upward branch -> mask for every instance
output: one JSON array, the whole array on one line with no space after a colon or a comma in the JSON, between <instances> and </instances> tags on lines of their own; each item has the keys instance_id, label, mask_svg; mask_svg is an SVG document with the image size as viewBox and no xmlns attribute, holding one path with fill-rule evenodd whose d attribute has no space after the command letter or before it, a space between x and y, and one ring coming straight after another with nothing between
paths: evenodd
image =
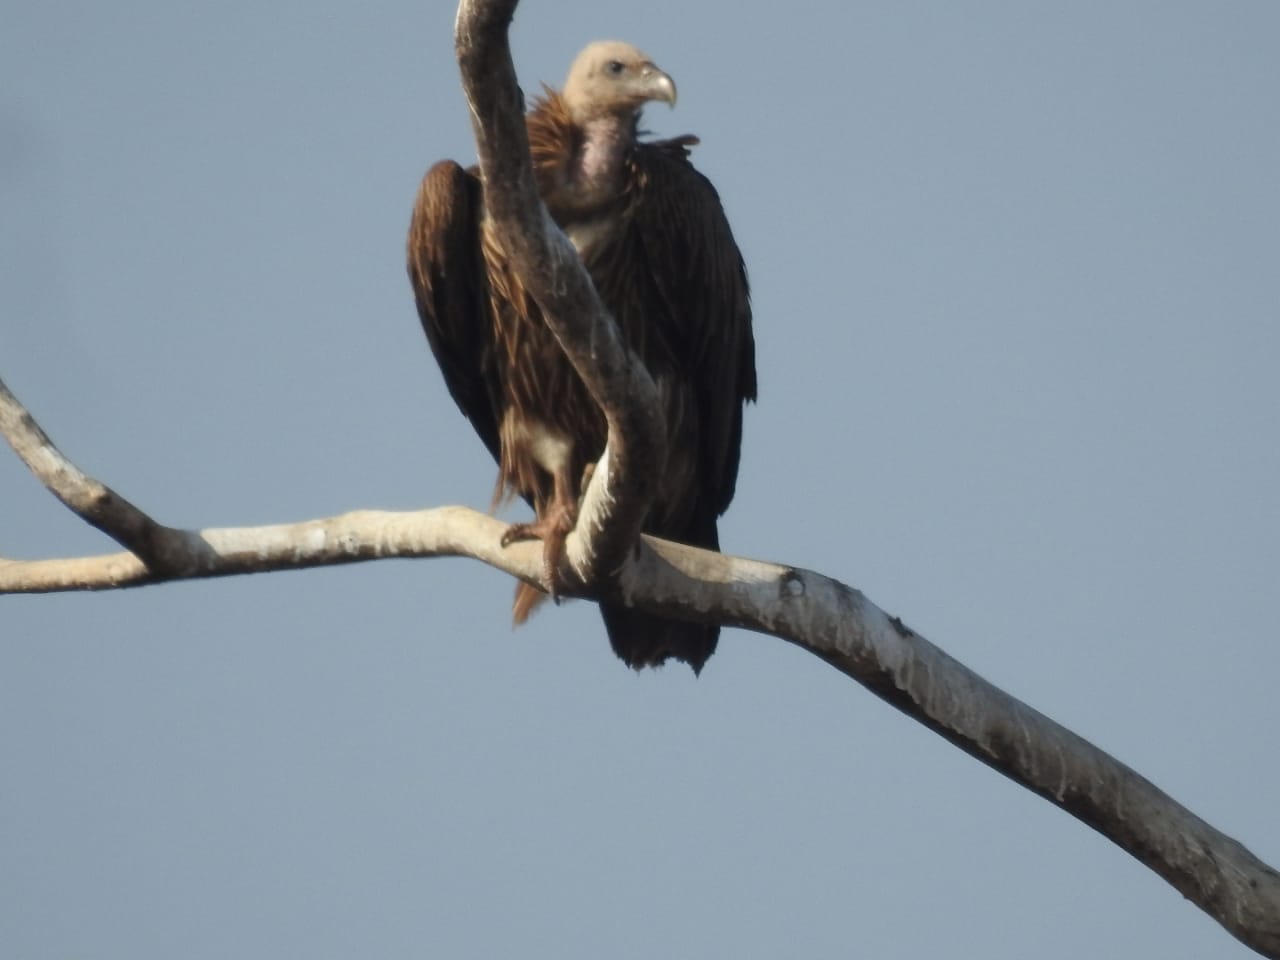
<instances>
[{"instance_id":1,"label":"upward branch","mask_svg":"<svg viewBox=\"0 0 1280 960\"><path fill-rule=\"evenodd\" d=\"M628 351L573 246L552 220L540 199L533 175L521 93L510 54L507 29L516 5L515 0L462 0L456 21L455 42L464 88L471 113L485 189L486 212L521 283L537 303L547 323L605 417L609 428L605 452L585 494L576 528L566 547L570 566L587 583L616 574L626 561L654 496L655 465L665 463L665 426L660 415L656 389L644 366Z\"/></svg>"},{"instance_id":2,"label":"upward branch","mask_svg":"<svg viewBox=\"0 0 1280 960\"><path fill-rule=\"evenodd\" d=\"M24 463L63 504L91 525L105 533L141 560L152 571L164 571L182 560L183 549L179 533L158 523L126 499L99 481L85 474L65 457L0 379L0 431Z\"/></svg>"}]
</instances>

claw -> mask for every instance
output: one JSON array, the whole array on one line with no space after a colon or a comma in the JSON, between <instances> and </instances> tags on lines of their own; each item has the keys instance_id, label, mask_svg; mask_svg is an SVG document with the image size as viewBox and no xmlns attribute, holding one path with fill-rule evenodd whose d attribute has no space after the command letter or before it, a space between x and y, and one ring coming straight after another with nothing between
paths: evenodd
<instances>
[{"instance_id":1,"label":"claw","mask_svg":"<svg viewBox=\"0 0 1280 960\"><path fill-rule=\"evenodd\" d=\"M554 504L543 516L533 522L513 524L507 528L500 541L504 548L513 543L540 539L544 545L542 561L542 572L544 581L548 586L548 592L554 602L559 603L559 587L563 584L558 570L564 554L568 534L572 531L577 518L576 508Z\"/></svg>"},{"instance_id":2,"label":"claw","mask_svg":"<svg viewBox=\"0 0 1280 960\"><path fill-rule=\"evenodd\" d=\"M549 502L543 502L537 509L537 517L533 522L513 524L502 535L501 544L504 548L516 542L536 539L543 542L542 572L549 596L559 604L559 589L564 583L560 575L560 566L565 553L567 537L576 524L578 516L578 497L567 469L562 469L553 476L554 488ZM594 464L589 464L583 472L581 489L585 488L594 469Z\"/></svg>"},{"instance_id":3,"label":"claw","mask_svg":"<svg viewBox=\"0 0 1280 960\"><path fill-rule=\"evenodd\" d=\"M536 529L537 523L518 523L510 525L501 537L500 544L504 549L514 543L541 538L540 534Z\"/></svg>"}]
</instances>

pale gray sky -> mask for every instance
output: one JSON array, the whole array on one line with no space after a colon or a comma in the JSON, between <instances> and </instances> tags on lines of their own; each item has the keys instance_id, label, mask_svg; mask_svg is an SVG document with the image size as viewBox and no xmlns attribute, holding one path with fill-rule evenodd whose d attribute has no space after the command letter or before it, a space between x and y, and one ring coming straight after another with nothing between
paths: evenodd
<instances>
[{"instance_id":1,"label":"pale gray sky","mask_svg":"<svg viewBox=\"0 0 1280 960\"><path fill-rule=\"evenodd\" d=\"M719 186L754 279L762 402L749 412L739 495L722 528L726 550L815 568L853 584L993 681L1110 751L1273 864L1280 862L1276 601L1280 566L1280 123L1280 7L1268 2L840 3L526 2L513 35L524 86L560 81L576 49L601 36L635 41L680 83L680 107L650 112L654 132L700 134L696 160ZM635 676L615 660L589 604L550 609L513 634L508 579L469 561L397 562L96 595L0 599L0 953L15 958L669 957L1236 957L1250 954L1153 874L1075 821L920 728L815 659L776 640L730 631L700 680L682 668ZM495 468L447 395L418 327L402 265L403 234L418 176L436 158L474 156L451 51L451 4L15 2L6 5L0 59L0 371L69 455L163 521L190 527L287 521L361 508L487 503ZM13 456L0 456L0 555L37 558L111 549L38 487Z\"/></svg>"}]
</instances>

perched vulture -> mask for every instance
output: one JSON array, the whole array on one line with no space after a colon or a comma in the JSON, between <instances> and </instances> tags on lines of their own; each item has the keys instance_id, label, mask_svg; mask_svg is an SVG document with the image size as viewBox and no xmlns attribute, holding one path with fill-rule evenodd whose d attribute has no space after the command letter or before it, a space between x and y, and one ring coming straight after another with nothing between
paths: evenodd
<instances>
[{"instance_id":1,"label":"perched vulture","mask_svg":"<svg viewBox=\"0 0 1280 960\"><path fill-rule=\"evenodd\" d=\"M718 550L717 520L734 496L745 402L756 397L753 338L746 272L716 191L687 159L695 137L643 142L637 134L641 109L649 100L676 104L676 84L641 52L626 43L600 42L589 45L574 61L562 92L546 89L526 118L534 170L542 201L575 247L624 339L657 384L668 434L668 462L648 465L661 479L643 530L664 538ZM511 527L504 540L542 538L548 557L558 558L575 520L585 470L601 456L606 438L606 421L504 258L500 244L489 230L479 172L446 160L430 168L419 189L408 238L408 268L422 324L452 396L500 466L496 500L516 493L534 506L536 520ZM617 604L604 603L602 614L614 651L636 669L675 657L699 670L715 649L719 628L658 618ZM544 594L522 583L516 593L515 620L523 621Z\"/></svg>"}]
</instances>

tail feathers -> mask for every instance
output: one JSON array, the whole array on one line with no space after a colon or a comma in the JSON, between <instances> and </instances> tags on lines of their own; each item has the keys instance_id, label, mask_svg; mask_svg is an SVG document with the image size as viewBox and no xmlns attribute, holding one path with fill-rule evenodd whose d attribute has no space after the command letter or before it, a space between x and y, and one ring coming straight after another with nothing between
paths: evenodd
<instances>
[{"instance_id":1,"label":"tail feathers","mask_svg":"<svg viewBox=\"0 0 1280 960\"><path fill-rule=\"evenodd\" d=\"M688 663L697 675L716 648L720 627L666 619L615 604L601 603L601 611L613 650L629 666L637 670L647 666L661 666L669 657Z\"/></svg>"},{"instance_id":2,"label":"tail feathers","mask_svg":"<svg viewBox=\"0 0 1280 960\"><path fill-rule=\"evenodd\" d=\"M601 611L613 651L629 666L635 669L660 666L671 657L688 663L697 675L717 647L719 627L665 619L616 604L601 603ZM516 588L512 619L516 625L523 624L549 596L545 592L521 581Z\"/></svg>"}]
</instances>

